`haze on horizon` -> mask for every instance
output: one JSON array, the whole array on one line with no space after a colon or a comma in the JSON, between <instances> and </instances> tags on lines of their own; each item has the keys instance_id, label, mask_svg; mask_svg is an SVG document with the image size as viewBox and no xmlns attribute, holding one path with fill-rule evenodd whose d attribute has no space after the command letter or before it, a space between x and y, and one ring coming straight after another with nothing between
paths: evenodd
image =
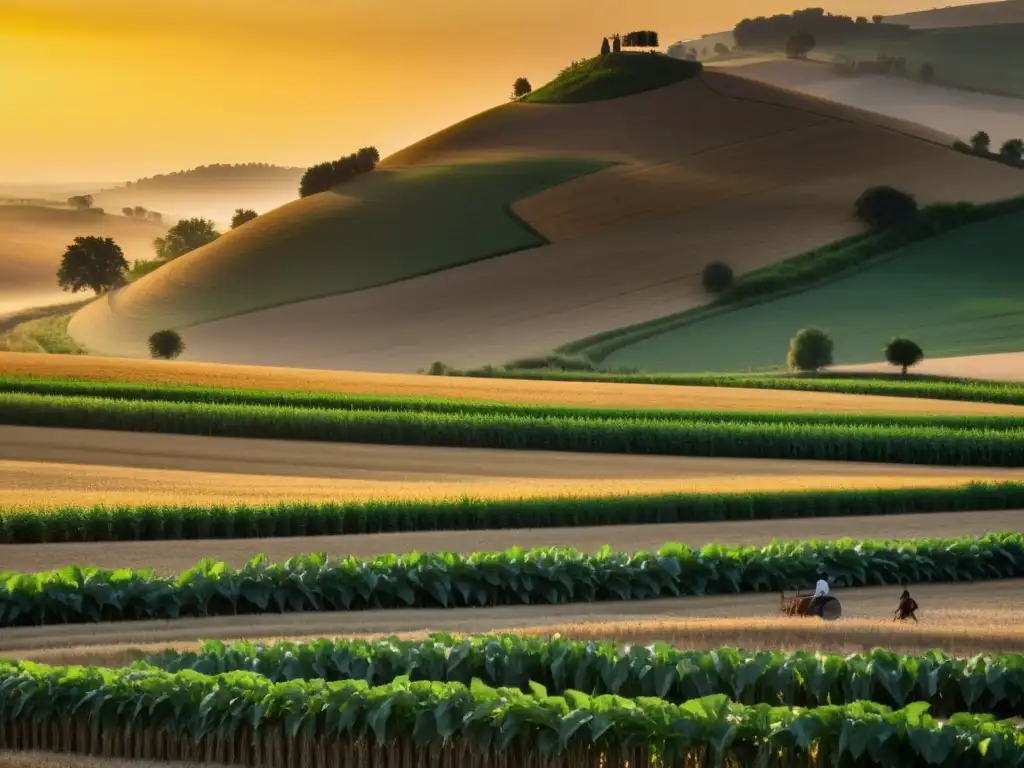
<instances>
[{"instance_id":1,"label":"haze on horizon","mask_svg":"<svg viewBox=\"0 0 1024 768\"><path fill-rule=\"evenodd\" d=\"M602 36L635 28L658 29L663 45L732 27L740 18L788 11L813 4L847 15L896 14L935 6L920 0L835 0L826 4L785 0L723 0L688 8L678 0L639 0L626 4L609 0L493 0L406 0L401 4L363 0L303 0L291 3L268 0L92 0L86 5L78 0L0 0L0 126L0 182L38 184L130 179L212 163L263 162L304 166L373 144L385 155L467 116L503 102L516 76L527 76L537 87L571 60L595 54Z\"/></svg>"}]
</instances>

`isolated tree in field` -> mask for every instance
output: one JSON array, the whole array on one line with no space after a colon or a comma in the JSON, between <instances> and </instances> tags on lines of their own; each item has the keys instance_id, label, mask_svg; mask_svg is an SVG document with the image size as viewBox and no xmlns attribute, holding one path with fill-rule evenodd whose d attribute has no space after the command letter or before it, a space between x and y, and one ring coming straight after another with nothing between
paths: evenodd
<instances>
[{"instance_id":1,"label":"isolated tree in field","mask_svg":"<svg viewBox=\"0 0 1024 768\"><path fill-rule=\"evenodd\" d=\"M855 218L873 229L881 229L901 225L916 217L918 210L917 202L911 195L889 186L877 186L865 190L855 202L854 211Z\"/></svg>"},{"instance_id":2,"label":"isolated tree in field","mask_svg":"<svg viewBox=\"0 0 1024 768\"><path fill-rule=\"evenodd\" d=\"M935 69L931 63L924 63L920 70L920 79L924 82L929 83L933 81L935 76Z\"/></svg>"},{"instance_id":3,"label":"isolated tree in field","mask_svg":"<svg viewBox=\"0 0 1024 768\"><path fill-rule=\"evenodd\" d=\"M806 328L799 331L790 343L787 360L790 369L805 372L812 372L817 371L833 363L834 344L830 336L825 331L814 328Z\"/></svg>"},{"instance_id":4,"label":"isolated tree in field","mask_svg":"<svg viewBox=\"0 0 1024 768\"><path fill-rule=\"evenodd\" d=\"M621 52L622 44L620 35L614 34L612 42L613 52L617 53Z\"/></svg>"},{"instance_id":5,"label":"isolated tree in field","mask_svg":"<svg viewBox=\"0 0 1024 768\"><path fill-rule=\"evenodd\" d=\"M253 209L236 209L231 222L231 228L234 229L258 217L258 215Z\"/></svg>"},{"instance_id":6,"label":"isolated tree in field","mask_svg":"<svg viewBox=\"0 0 1024 768\"><path fill-rule=\"evenodd\" d=\"M125 284L125 275L129 266L120 247L110 238L89 236L75 238L73 244L68 246L63 256L57 272L57 280L62 289L74 293L87 288L93 290L97 295Z\"/></svg>"},{"instance_id":7,"label":"isolated tree in field","mask_svg":"<svg viewBox=\"0 0 1024 768\"><path fill-rule=\"evenodd\" d=\"M1009 139L1000 147L1000 156L1007 159L1020 161L1024 155L1024 142L1020 139Z\"/></svg>"},{"instance_id":8,"label":"isolated tree in field","mask_svg":"<svg viewBox=\"0 0 1024 768\"><path fill-rule=\"evenodd\" d=\"M729 54L729 49L727 45L721 42L715 43L714 50L715 54L721 56Z\"/></svg>"},{"instance_id":9,"label":"isolated tree in field","mask_svg":"<svg viewBox=\"0 0 1024 768\"><path fill-rule=\"evenodd\" d=\"M80 195L76 196L73 196L67 199L67 204L79 210L86 210L92 207L94 201L92 195Z\"/></svg>"},{"instance_id":10,"label":"isolated tree in field","mask_svg":"<svg viewBox=\"0 0 1024 768\"><path fill-rule=\"evenodd\" d=\"M135 217L135 212L132 207L123 207L122 210L122 214L126 217Z\"/></svg>"},{"instance_id":11,"label":"isolated tree in field","mask_svg":"<svg viewBox=\"0 0 1024 768\"><path fill-rule=\"evenodd\" d=\"M213 221L205 218L197 217L179 221L169 229L165 237L156 239L154 243L158 256L164 259L174 259L216 240L219 236Z\"/></svg>"},{"instance_id":12,"label":"isolated tree in field","mask_svg":"<svg viewBox=\"0 0 1024 768\"><path fill-rule=\"evenodd\" d=\"M147 213L147 209L142 206L135 206L133 210L134 210L134 214L136 218L145 218Z\"/></svg>"},{"instance_id":13,"label":"isolated tree in field","mask_svg":"<svg viewBox=\"0 0 1024 768\"><path fill-rule=\"evenodd\" d=\"M162 330L154 333L149 337L148 342L151 357L157 359L173 359L178 357L185 349L185 344L180 334L173 330Z\"/></svg>"},{"instance_id":14,"label":"isolated tree in field","mask_svg":"<svg viewBox=\"0 0 1024 768\"><path fill-rule=\"evenodd\" d=\"M811 33L805 31L801 31L790 35L785 44L785 52L788 58L803 59L815 47L816 41L814 37Z\"/></svg>"},{"instance_id":15,"label":"isolated tree in field","mask_svg":"<svg viewBox=\"0 0 1024 768\"><path fill-rule=\"evenodd\" d=\"M883 21L885 17L882 15L876 15L872 16L872 21L876 24L881 24Z\"/></svg>"},{"instance_id":16,"label":"isolated tree in field","mask_svg":"<svg viewBox=\"0 0 1024 768\"><path fill-rule=\"evenodd\" d=\"M731 287L734 281L734 275L732 269L726 264L720 261L716 261L706 265L702 272L702 284L706 292L713 294L721 294Z\"/></svg>"},{"instance_id":17,"label":"isolated tree in field","mask_svg":"<svg viewBox=\"0 0 1024 768\"><path fill-rule=\"evenodd\" d=\"M978 131L971 139L971 145L975 152L986 153L990 150L991 142L990 136L984 131Z\"/></svg>"},{"instance_id":18,"label":"isolated tree in field","mask_svg":"<svg viewBox=\"0 0 1024 768\"><path fill-rule=\"evenodd\" d=\"M532 92L532 86L527 78L523 77L518 77L513 84L513 88L512 99L518 99Z\"/></svg>"},{"instance_id":19,"label":"isolated tree in field","mask_svg":"<svg viewBox=\"0 0 1024 768\"><path fill-rule=\"evenodd\" d=\"M602 42L600 52L601 55L608 55L611 51L611 47L609 41L607 37L605 37Z\"/></svg>"},{"instance_id":20,"label":"isolated tree in field","mask_svg":"<svg viewBox=\"0 0 1024 768\"><path fill-rule=\"evenodd\" d=\"M914 366L923 359L924 353L920 346L910 339L899 337L895 337L886 344L884 351L886 359L890 364L901 368L903 376L907 374L908 368Z\"/></svg>"}]
</instances>

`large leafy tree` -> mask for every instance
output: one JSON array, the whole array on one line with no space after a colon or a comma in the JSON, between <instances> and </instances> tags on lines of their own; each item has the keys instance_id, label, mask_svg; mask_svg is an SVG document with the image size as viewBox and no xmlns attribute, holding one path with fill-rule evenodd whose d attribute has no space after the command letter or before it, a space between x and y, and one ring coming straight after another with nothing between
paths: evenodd
<instances>
[{"instance_id":1,"label":"large leafy tree","mask_svg":"<svg viewBox=\"0 0 1024 768\"><path fill-rule=\"evenodd\" d=\"M890 364L901 368L903 376L907 374L908 368L914 366L923 359L924 355L923 351L919 345L910 339L899 337L895 337L883 348L886 359Z\"/></svg>"},{"instance_id":2,"label":"large leafy tree","mask_svg":"<svg viewBox=\"0 0 1024 768\"><path fill-rule=\"evenodd\" d=\"M81 290L90 289L100 294L125 284L125 274L129 267L121 248L109 237L86 236L75 238L73 243L67 247L57 272L57 283L66 291L76 293Z\"/></svg>"},{"instance_id":3,"label":"large leafy tree","mask_svg":"<svg viewBox=\"0 0 1024 768\"><path fill-rule=\"evenodd\" d=\"M154 244L159 258L170 259L177 258L196 249L216 240L219 236L213 221L205 218L182 219L169 229L165 237L155 239Z\"/></svg>"},{"instance_id":4,"label":"large leafy tree","mask_svg":"<svg viewBox=\"0 0 1024 768\"><path fill-rule=\"evenodd\" d=\"M790 369L803 372L814 372L833 364L834 344L827 332L814 328L806 328L799 331L791 341L787 361Z\"/></svg>"},{"instance_id":5,"label":"large leafy tree","mask_svg":"<svg viewBox=\"0 0 1024 768\"><path fill-rule=\"evenodd\" d=\"M525 77L519 77L514 81L513 88L512 99L518 99L532 92L532 86L529 80Z\"/></svg>"}]
</instances>

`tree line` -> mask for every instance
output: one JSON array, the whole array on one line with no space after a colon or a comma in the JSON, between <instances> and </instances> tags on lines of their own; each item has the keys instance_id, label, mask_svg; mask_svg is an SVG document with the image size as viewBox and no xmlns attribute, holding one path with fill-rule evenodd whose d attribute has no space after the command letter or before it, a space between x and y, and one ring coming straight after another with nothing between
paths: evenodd
<instances>
[{"instance_id":1,"label":"tree line","mask_svg":"<svg viewBox=\"0 0 1024 768\"><path fill-rule=\"evenodd\" d=\"M300 198L326 191L355 177L373 171L376 167L380 160L379 151L374 147L364 147L358 151L334 161L325 162L312 166L305 171L300 182L299 192Z\"/></svg>"},{"instance_id":2,"label":"tree line","mask_svg":"<svg viewBox=\"0 0 1024 768\"><path fill-rule=\"evenodd\" d=\"M910 31L909 26L886 24L883 16L877 15L870 20L865 16L855 17L826 13L822 8L808 8L788 14L779 14L768 17L744 18L734 28L733 33L737 46L744 48L758 48L781 49L790 37L798 33L805 33L813 36L819 44L841 43L860 38L896 38L906 36Z\"/></svg>"}]
</instances>

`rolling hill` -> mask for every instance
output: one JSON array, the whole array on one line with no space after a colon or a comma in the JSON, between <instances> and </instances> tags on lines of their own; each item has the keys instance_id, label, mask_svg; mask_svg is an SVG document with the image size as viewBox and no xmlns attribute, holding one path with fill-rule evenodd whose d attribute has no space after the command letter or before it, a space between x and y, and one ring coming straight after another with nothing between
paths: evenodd
<instances>
[{"instance_id":1,"label":"rolling hill","mask_svg":"<svg viewBox=\"0 0 1024 768\"><path fill-rule=\"evenodd\" d=\"M1024 99L980 93L922 83L914 79L882 76L851 77L838 74L825 62L762 57L757 59L739 59L710 66L727 68L729 72L750 79L920 124L967 140L979 130L988 131L996 148L1005 140L1024 136Z\"/></svg>"},{"instance_id":2,"label":"rolling hill","mask_svg":"<svg viewBox=\"0 0 1024 768\"><path fill-rule=\"evenodd\" d=\"M1016 170L953 152L943 133L717 72L706 72L698 77L622 98L573 104L510 103L470 118L389 157L372 177L295 203L265 218L258 240L277 242L272 252L238 232L192 254L77 314L70 327L74 338L97 352L141 357L148 332L170 325L182 330L191 360L409 372L439 358L455 365L476 365L546 351L575 338L679 311L707 301L699 285L699 270L713 258L727 258L741 273L859 231L850 214L852 202L867 186L886 182L913 192L921 201L1001 199L1022 192L1024 178ZM465 265L413 277L424 252L438 247L414 236L402 241L392 230L422 231L406 206L377 211L370 193L420 178L420 188L408 198L445 221L436 231L456 253L464 230L484 226L477 211L446 210L444 186L455 176L477 176L511 162L534 164L580 164L574 172L504 195L516 217L551 243L492 258L446 257L434 267ZM349 284L368 259L394 283L266 308L266 280L291 286L293 264L322 265L303 277L323 294ZM326 268L330 256L311 232L329 218L332 241L347 250L345 266ZM359 214L342 223L347 205L361 205ZM246 309L235 297L251 295L259 299ZM370 215L377 224L359 229L356 220ZM218 291L228 291L226 312Z\"/></svg>"},{"instance_id":3,"label":"rolling hill","mask_svg":"<svg viewBox=\"0 0 1024 768\"><path fill-rule=\"evenodd\" d=\"M32 205L0 204L0 315L24 308L71 300L82 297L62 292L56 284L55 274L65 249L76 236L94 235L113 238L122 248L128 261L153 258L153 240L166 232L166 226L88 211Z\"/></svg>"},{"instance_id":4,"label":"rolling hill","mask_svg":"<svg viewBox=\"0 0 1024 768\"><path fill-rule=\"evenodd\" d=\"M115 212L126 206L140 206L163 213L168 220L198 216L210 218L222 225L229 224L235 208L252 208L261 214L297 198L299 182L306 168L277 166L261 163L243 164L214 164L145 178L93 192L96 204Z\"/></svg>"},{"instance_id":5,"label":"rolling hill","mask_svg":"<svg viewBox=\"0 0 1024 768\"><path fill-rule=\"evenodd\" d=\"M999 0L995 2L986 2L967 5L957 5L885 17L887 23L908 25L913 28L926 29L1024 23L1024 0Z\"/></svg>"}]
</instances>

